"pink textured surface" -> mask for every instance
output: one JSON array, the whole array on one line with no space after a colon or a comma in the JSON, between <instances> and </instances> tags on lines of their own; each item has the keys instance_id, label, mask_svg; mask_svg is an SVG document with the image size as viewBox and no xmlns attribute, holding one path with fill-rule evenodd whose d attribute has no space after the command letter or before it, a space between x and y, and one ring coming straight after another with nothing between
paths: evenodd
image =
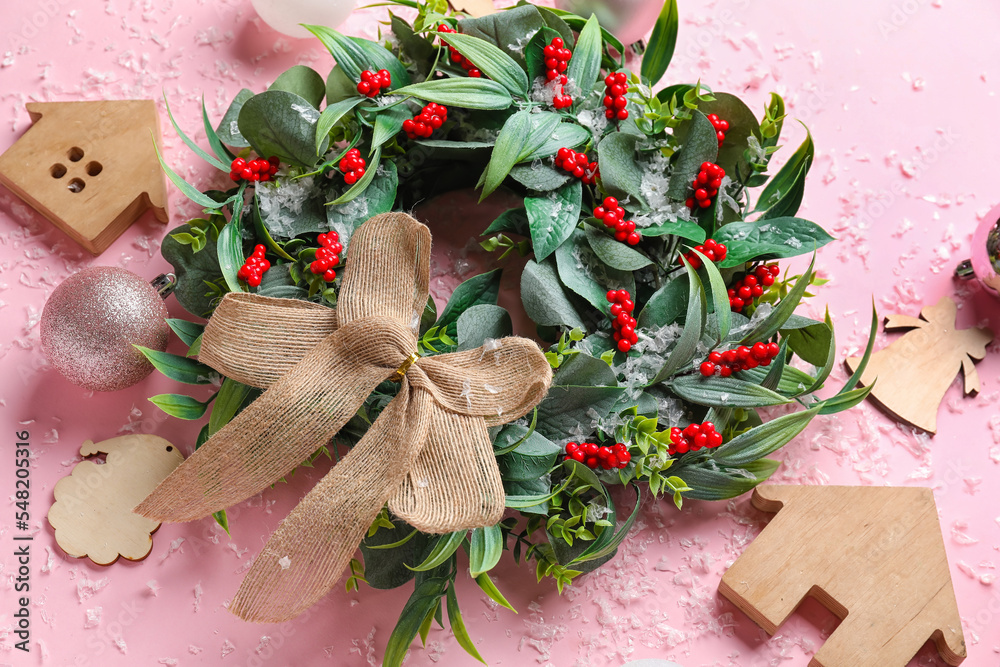
<instances>
[{"instance_id":1,"label":"pink textured surface","mask_svg":"<svg viewBox=\"0 0 1000 667\"><path fill-rule=\"evenodd\" d=\"M820 253L819 263L830 282L803 311L817 316L829 304L842 354L856 353L865 336L872 295L880 311L914 313L948 293L961 304L959 326L990 323L1000 331L1000 305L974 283L955 284L949 276L954 263L968 255L970 234L986 211L1000 200L994 172L994 119L1000 117L996 88L1000 10L992 0L848 0L832 3L767 0L681 0L681 34L670 80L695 80L744 95L759 110L771 88L785 95L791 115L810 124L818 149L803 212L840 237ZM56 481L70 472L83 439L104 439L124 431L157 433L190 451L198 426L164 417L145 397L179 389L161 376L115 394L88 394L49 370L39 349L38 318L47 295L68 274L90 264L120 265L150 278L167 267L157 251L166 229L147 214L96 261L5 190L0 189L0 401L5 422L0 454L0 635L0 665L377 665L407 591L345 593L341 585L301 618L280 626L247 625L226 612L226 604L265 538L325 469L309 470L231 510L232 540L210 521L161 527L148 560L103 568L62 556L44 519ZM468 581L458 588L470 633L491 665L619 665L631 658L663 657L691 666L803 665L836 624L833 617L811 602L771 639L715 592L721 575L767 519L742 498L730 503L690 503L680 513L668 502L646 502L632 533L613 562L558 596L551 583L536 584L529 568L503 564L497 581L520 615L496 608ZM283 69L300 62L326 72L331 59L316 42L286 39L259 22L247 0L35 0L5 3L0 58L0 150L6 149L29 125L24 102L168 96L183 127L198 128L201 95L216 119L241 86L261 90ZM898 426L867 405L843 415L823 417L778 455L785 462L774 478L780 482L930 486L935 492L969 651L969 666L1000 665L1000 584L995 582L1000 545L1000 358L996 345L978 367L983 387L977 398L963 398L957 381L944 399L936 438ZM32 638L29 655L13 650L13 442L18 429L30 430L32 450ZM433 629L427 647L413 646L407 665L474 665L446 630ZM205 187L211 170L180 144L163 116L166 159L186 178ZM371 37L382 9L354 13L345 29ZM171 196L173 226L195 211L174 189ZM803 130L789 121L786 154L802 139ZM943 665L927 646L912 664ZM438 271L461 270L466 261L458 251ZM171 299L172 315L185 315Z\"/></svg>"}]
</instances>

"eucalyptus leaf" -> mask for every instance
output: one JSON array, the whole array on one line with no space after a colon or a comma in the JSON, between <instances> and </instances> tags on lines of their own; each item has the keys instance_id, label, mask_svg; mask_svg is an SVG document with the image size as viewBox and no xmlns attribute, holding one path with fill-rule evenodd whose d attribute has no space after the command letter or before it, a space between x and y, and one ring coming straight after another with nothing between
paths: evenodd
<instances>
[{"instance_id":1,"label":"eucalyptus leaf","mask_svg":"<svg viewBox=\"0 0 1000 667\"><path fill-rule=\"evenodd\" d=\"M606 312L608 305L606 296L609 289L624 289L631 293L635 293L635 281L631 270L622 270L604 261L588 244L583 230L574 229L570 239L558 247L555 252L557 268L560 279L565 286L586 300L599 312Z\"/></svg>"},{"instance_id":2,"label":"eucalyptus leaf","mask_svg":"<svg viewBox=\"0 0 1000 667\"><path fill-rule=\"evenodd\" d=\"M239 130L238 123L239 114L245 102L254 96L253 90L244 88L236 95L216 129L216 133L221 141L230 146L241 148L250 146L249 142L243 137Z\"/></svg>"},{"instance_id":3,"label":"eucalyptus leaf","mask_svg":"<svg viewBox=\"0 0 1000 667\"><path fill-rule=\"evenodd\" d=\"M564 450L536 431L529 433L527 427L512 424L505 426L494 443L494 447L526 437L522 443L515 450L497 457L497 461L502 479L506 481L517 481L521 482L539 478L547 474L557 462L558 458Z\"/></svg>"},{"instance_id":4,"label":"eucalyptus leaf","mask_svg":"<svg viewBox=\"0 0 1000 667\"><path fill-rule=\"evenodd\" d=\"M286 91L297 95L308 101L312 106L318 108L324 99L326 91L325 81L321 75L310 67L303 65L295 65L278 76L268 89Z\"/></svg>"},{"instance_id":5,"label":"eucalyptus leaf","mask_svg":"<svg viewBox=\"0 0 1000 667\"><path fill-rule=\"evenodd\" d=\"M458 350L465 350L472 349L482 346L487 339L499 339L512 334L513 329L509 313L502 307L490 304L478 304L470 307L459 316L456 327L457 331Z\"/></svg>"},{"instance_id":6,"label":"eucalyptus leaf","mask_svg":"<svg viewBox=\"0 0 1000 667\"><path fill-rule=\"evenodd\" d=\"M712 236L716 241L727 245L727 256L720 265L724 268L734 267L750 261L765 261L773 259L792 257L813 252L834 239L823 229L811 221L794 217L779 218L749 222L733 222L722 227Z\"/></svg>"},{"instance_id":7,"label":"eucalyptus leaf","mask_svg":"<svg viewBox=\"0 0 1000 667\"><path fill-rule=\"evenodd\" d=\"M320 151L316 150L317 127L320 113L313 105L298 95L282 90L271 90L257 95L246 101L240 112L238 123L240 131L260 156L277 156L282 162L304 167L311 167L317 163L317 152L324 153L326 148L322 146Z\"/></svg>"},{"instance_id":8,"label":"eucalyptus leaf","mask_svg":"<svg viewBox=\"0 0 1000 667\"><path fill-rule=\"evenodd\" d=\"M458 327L457 323L461 315L474 306L487 304L495 306L498 297L501 274L501 269L496 269L470 278L456 287L444 310L435 324L453 338L457 336Z\"/></svg>"},{"instance_id":9,"label":"eucalyptus leaf","mask_svg":"<svg viewBox=\"0 0 1000 667\"><path fill-rule=\"evenodd\" d=\"M651 260L638 251L624 243L618 241L593 225L586 225L585 232L587 242L597 256L611 268L623 271L635 271L646 267L652 264Z\"/></svg>"},{"instance_id":10,"label":"eucalyptus leaf","mask_svg":"<svg viewBox=\"0 0 1000 667\"><path fill-rule=\"evenodd\" d=\"M566 294L558 276L557 269L551 260L539 263L529 259L522 273L521 282L521 300L527 314L536 325L547 326L563 326L586 329L586 325L575 307Z\"/></svg>"},{"instance_id":11,"label":"eucalyptus leaf","mask_svg":"<svg viewBox=\"0 0 1000 667\"><path fill-rule=\"evenodd\" d=\"M177 283L173 294L182 307L193 315L201 317L207 316L214 307L213 298L208 295L208 289L205 283L215 283L223 277L218 261L217 243L209 237L206 241L206 246L201 252L193 253L189 246L185 246L173 238L174 234L187 232L191 227L186 224L174 229L164 237L161 247L161 253L165 260L171 264L174 273L177 277Z\"/></svg>"},{"instance_id":12,"label":"eucalyptus leaf","mask_svg":"<svg viewBox=\"0 0 1000 667\"><path fill-rule=\"evenodd\" d=\"M496 218L482 234L484 236L505 232L526 236L530 234L528 227L528 221L525 208L517 208L509 209Z\"/></svg>"},{"instance_id":13,"label":"eucalyptus leaf","mask_svg":"<svg viewBox=\"0 0 1000 667\"><path fill-rule=\"evenodd\" d=\"M373 588L385 590L395 588L404 584L412 579L414 575L413 571L407 568L405 564L418 562L433 537L419 531L410 539L398 547L390 549L376 549L383 546L399 541L411 532L412 528L401 519L393 519L394 530L380 529L372 535L364 537L360 546L365 565L365 580Z\"/></svg>"},{"instance_id":14,"label":"eucalyptus leaf","mask_svg":"<svg viewBox=\"0 0 1000 667\"><path fill-rule=\"evenodd\" d=\"M552 386L545 398L538 406L538 423L536 429L541 435L556 441L564 440L570 432L579 438L587 438L595 432L594 419L605 419L626 389L615 387L560 386Z\"/></svg>"},{"instance_id":15,"label":"eucalyptus leaf","mask_svg":"<svg viewBox=\"0 0 1000 667\"><path fill-rule=\"evenodd\" d=\"M545 164L534 165L524 164L514 165L509 172L510 177L528 189L538 192L547 192L563 186L573 178L571 174Z\"/></svg>"},{"instance_id":16,"label":"eucalyptus leaf","mask_svg":"<svg viewBox=\"0 0 1000 667\"><path fill-rule=\"evenodd\" d=\"M713 100L699 102L699 110L706 115L714 113L730 124L723 143L719 148L716 161L734 181L737 173L744 175L750 173L750 168L743 156L748 147L748 137L753 136L758 143L762 141L757 118L747 105L737 96L723 92L712 92Z\"/></svg>"},{"instance_id":17,"label":"eucalyptus leaf","mask_svg":"<svg viewBox=\"0 0 1000 667\"><path fill-rule=\"evenodd\" d=\"M637 318L637 328L643 330L653 327L662 327L678 321L687 310L689 287L689 279L686 273L668 281L649 298Z\"/></svg>"},{"instance_id":18,"label":"eucalyptus leaf","mask_svg":"<svg viewBox=\"0 0 1000 667\"><path fill-rule=\"evenodd\" d=\"M542 196L525 198L524 203L528 219L533 251L538 261L544 260L569 238L578 224L582 199L582 185L579 180L575 180Z\"/></svg>"}]
</instances>

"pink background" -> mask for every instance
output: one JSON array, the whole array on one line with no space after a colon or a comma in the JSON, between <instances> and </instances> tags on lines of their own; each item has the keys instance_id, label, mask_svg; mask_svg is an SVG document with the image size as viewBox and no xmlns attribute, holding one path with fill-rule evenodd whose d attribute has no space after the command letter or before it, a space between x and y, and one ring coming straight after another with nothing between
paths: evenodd
<instances>
[{"instance_id":1,"label":"pink background","mask_svg":"<svg viewBox=\"0 0 1000 667\"><path fill-rule=\"evenodd\" d=\"M832 3L767 0L681 0L681 33L669 81L695 80L740 94L761 110L772 88L785 96L791 115L809 124L818 148L803 211L840 239L820 252L819 265L830 282L802 311L817 316L829 305L842 355L856 353L866 334L872 297L881 313L917 314L920 305L950 294L960 303L959 326L1000 324L1000 304L974 283L954 283L950 270L969 253L971 231L1000 196L995 167L1000 8L990 0L848 0ZM39 347L38 320L46 297L71 272L90 265L119 265L151 278L168 267L157 252L166 228L147 214L99 258L93 259L5 190L0 189L0 401L5 421L0 453L0 573L0 665L376 665L409 590L333 592L303 616L283 626L245 624L228 613L225 606L266 537L329 465L324 463L231 510L232 540L208 521L162 527L147 561L102 567L62 556L44 519L56 481L70 472L83 439L103 440L125 431L157 433L189 451L200 426L164 417L145 397L184 389L157 375L126 391L91 395L49 370ZM767 519L742 498L729 503L690 502L680 513L667 501L646 501L633 531L612 562L559 596L550 582L535 583L532 569L503 561L496 583L521 614L494 608L474 585L460 583L459 594L471 635L491 665L616 665L642 657L670 658L686 666L805 664L837 622L816 603L808 603L771 639L718 595L718 579ZM260 91L287 66L304 62L325 73L332 60L315 41L287 39L260 22L247 0L33 0L5 3L0 45L0 150L6 149L29 125L24 102L146 97L160 100L166 92L182 125L201 138L198 102L203 94L213 119L242 86ZM995 345L978 368L983 392L965 399L956 381L942 404L937 437L916 434L865 405L847 414L821 418L783 451L776 481L792 483L929 486L935 493L972 666L1000 665L1000 585L996 581L1000 544L1000 355ZM12 650L13 576L13 433L31 430L34 541L31 654ZM414 644L407 665L473 665L448 631L434 627L426 649ZM211 171L180 143L163 115L165 158L188 180L207 187ZM465 250L439 255L437 297L468 267ZM354 13L345 30L370 37L384 8ZM172 188L172 227L196 211ZM788 122L787 155L805 134L796 122ZM943 665L927 646L912 664ZM172 315L186 315L171 298Z\"/></svg>"}]
</instances>

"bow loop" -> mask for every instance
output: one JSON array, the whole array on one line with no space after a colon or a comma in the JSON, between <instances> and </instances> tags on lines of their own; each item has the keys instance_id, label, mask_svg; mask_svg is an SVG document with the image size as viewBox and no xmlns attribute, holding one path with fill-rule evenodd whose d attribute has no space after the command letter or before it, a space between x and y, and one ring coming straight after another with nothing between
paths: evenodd
<instances>
[{"instance_id":1,"label":"bow loop","mask_svg":"<svg viewBox=\"0 0 1000 667\"><path fill-rule=\"evenodd\" d=\"M360 363L385 369L387 377L396 371L417 348L417 340L411 329L393 318L384 316L372 316L354 320L342 326L338 333L338 339L347 354L355 359Z\"/></svg>"}]
</instances>

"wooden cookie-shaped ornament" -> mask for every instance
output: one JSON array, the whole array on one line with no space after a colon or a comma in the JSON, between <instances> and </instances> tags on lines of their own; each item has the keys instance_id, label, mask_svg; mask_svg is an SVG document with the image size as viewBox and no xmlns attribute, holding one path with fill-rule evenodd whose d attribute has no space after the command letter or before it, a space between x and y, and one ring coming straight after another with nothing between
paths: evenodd
<instances>
[{"instance_id":1,"label":"wooden cookie-shaped ornament","mask_svg":"<svg viewBox=\"0 0 1000 667\"><path fill-rule=\"evenodd\" d=\"M160 522L134 514L132 510L185 459L180 451L167 440L153 435L126 435L95 443L86 440L79 451L84 457L107 453L106 462L102 465L86 460L76 465L71 474L58 482L54 490L55 502L48 512L48 521L55 530L56 543L68 554L80 558L87 556L95 563L108 566L120 556L135 561L144 559L152 549L151 534L159 528Z\"/></svg>"}]
</instances>

